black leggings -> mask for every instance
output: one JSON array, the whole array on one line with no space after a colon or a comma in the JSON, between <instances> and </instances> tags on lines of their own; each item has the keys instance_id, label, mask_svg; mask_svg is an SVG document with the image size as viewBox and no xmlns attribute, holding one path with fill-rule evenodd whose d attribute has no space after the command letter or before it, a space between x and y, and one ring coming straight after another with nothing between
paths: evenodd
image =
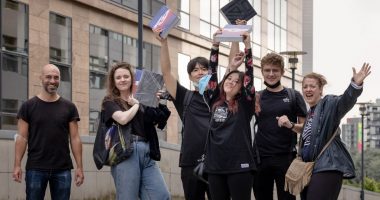
<instances>
[{"instance_id":1,"label":"black leggings","mask_svg":"<svg viewBox=\"0 0 380 200\"><path fill-rule=\"evenodd\" d=\"M219 200L230 200L232 197L232 200L251 200L251 191L253 180L253 172L242 172L244 173L222 174L209 174L208 177L210 191L212 199Z\"/></svg>"},{"instance_id":2,"label":"black leggings","mask_svg":"<svg viewBox=\"0 0 380 200\"><path fill-rule=\"evenodd\" d=\"M211 200L211 197L209 193L208 185L204 182L198 179L193 173L193 171L194 167L182 167L181 170L181 178L184 191L185 197L186 200L205 200L205 196L207 193L207 199Z\"/></svg>"},{"instance_id":3,"label":"black leggings","mask_svg":"<svg viewBox=\"0 0 380 200\"><path fill-rule=\"evenodd\" d=\"M284 191L285 179L285 175L288 168L294 157L293 153L288 153L290 154L279 155L268 157L261 157L261 163L258 167L258 169L254 176L254 186L253 188L256 200L273 200L274 183L276 184L278 200L296 200L296 197L287 192Z\"/></svg>"},{"instance_id":4,"label":"black leggings","mask_svg":"<svg viewBox=\"0 0 380 200\"><path fill-rule=\"evenodd\" d=\"M343 176L341 172L337 171L324 171L326 172L321 172L313 174L312 174L310 182L308 186L302 191L301 195L301 199L304 200L337 200L341 189Z\"/></svg>"}]
</instances>

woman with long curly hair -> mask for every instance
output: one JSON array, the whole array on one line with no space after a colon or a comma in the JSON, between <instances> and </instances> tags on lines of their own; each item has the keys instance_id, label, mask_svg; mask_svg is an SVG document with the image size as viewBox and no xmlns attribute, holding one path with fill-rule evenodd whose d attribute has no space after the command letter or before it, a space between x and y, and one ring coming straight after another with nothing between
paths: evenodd
<instances>
[{"instance_id":1,"label":"woman with long curly hair","mask_svg":"<svg viewBox=\"0 0 380 200\"><path fill-rule=\"evenodd\" d=\"M159 167L155 161L160 159L160 155L157 136L153 122L147 123L147 116L152 109L156 109L154 113L167 111L165 117L152 116L158 118L155 122L162 120L166 121L170 114L166 107L160 105L157 109L140 105L138 100L134 98L132 93L134 80L134 73L131 65L127 63L117 63L112 66L108 76L108 81L107 94L104 98L102 105L102 110L106 124L118 123L122 127L132 123L133 152L130 157L116 165L111 167L111 172L116 188L116 198L121 200L130 199L134 199L149 200L153 199L162 200L170 199L170 195L167 188Z\"/></svg>"}]
</instances>

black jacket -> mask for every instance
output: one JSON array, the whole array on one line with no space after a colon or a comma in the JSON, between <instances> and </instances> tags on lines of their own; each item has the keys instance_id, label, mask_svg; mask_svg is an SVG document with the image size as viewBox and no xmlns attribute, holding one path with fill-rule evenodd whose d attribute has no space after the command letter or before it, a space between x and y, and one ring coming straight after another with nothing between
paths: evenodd
<instances>
[{"instance_id":1,"label":"black jacket","mask_svg":"<svg viewBox=\"0 0 380 200\"><path fill-rule=\"evenodd\" d=\"M354 88L352 84L346 89L343 95L339 96L333 95L328 95L319 101L315 109L311 130L311 138L308 157L315 159L324 146L332 136L337 128L339 127L340 121L344 116L355 104L358 98L362 92L362 88L358 89ZM313 173L316 173L324 171L339 171L343 173L343 178L355 178L355 168L351 157L340 137L340 128L337 135L329 146L315 163Z\"/></svg>"},{"instance_id":2,"label":"black jacket","mask_svg":"<svg viewBox=\"0 0 380 200\"><path fill-rule=\"evenodd\" d=\"M167 107L166 105L160 104L159 103L159 107L156 108L152 107L145 107L144 114L144 127L146 136L148 141L149 141L150 151L150 157L154 160L159 161L161 158L157 133L155 126L156 124L158 128L162 130L166 125L168 119L171 113L171 112Z\"/></svg>"}]
</instances>

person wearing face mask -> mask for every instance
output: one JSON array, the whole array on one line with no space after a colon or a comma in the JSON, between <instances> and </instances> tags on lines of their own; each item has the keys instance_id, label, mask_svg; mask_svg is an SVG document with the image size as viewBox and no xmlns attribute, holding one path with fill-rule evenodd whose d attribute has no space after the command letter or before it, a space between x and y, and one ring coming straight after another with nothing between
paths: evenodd
<instances>
[{"instance_id":1,"label":"person wearing face mask","mask_svg":"<svg viewBox=\"0 0 380 200\"><path fill-rule=\"evenodd\" d=\"M323 199L336 200L338 198L342 183L342 179L349 179L355 177L355 168L351 157L339 135L341 133L339 126L341 120L348 111L352 109L363 90L363 81L371 72L371 67L368 63L364 63L362 67L358 73L353 67L353 75L350 84L344 93L340 96L334 95L327 95L323 97L323 87L328 83L322 74L314 73L307 74L302 81L302 91L304 98L310 107L304 127L301 136L301 143L300 154L304 162L315 161L315 163L309 185L301 192L301 200L319 200ZM334 135L332 142L328 145L326 149L316 161L316 158L326 144ZM335 130L338 133L335 135Z\"/></svg>"},{"instance_id":2,"label":"person wearing face mask","mask_svg":"<svg viewBox=\"0 0 380 200\"><path fill-rule=\"evenodd\" d=\"M202 156L205 143L211 115L210 102L213 96L217 83L217 73L219 46L219 42L213 42L211 49L210 61L203 57L196 57L190 60L187 66L188 77L195 87L195 91L188 90L179 83L175 75L171 72L171 68L167 38L161 38L159 34L161 30L159 27L153 30L157 40L161 42L160 60L161 68L167 91L171 95L175 107L178 112L183 124L182 133L182 141L179 162L181 169L181 178L186 200L204 200L207 192L208 199L211 199L208 190L208 185L204 182L198 179L193 173L194 168L198 164L197 160ZM213 35L220 34L220 29Z\"/></svg>"},{"instance_id":3,"label":"person wearing face mask","mask_svg":"<svg viewBox=\"0 0 380 200\"><path fill-rule=\"evenodd\" d=\"M215 99L212 104L212 113L208 143L206 150L205 164L208 175L209 186L212 199L224 200L227 199L251 200L251 191L253 180L253 172L256 168L253 154L250 122L254 114L255 89L253 83L253 68L251 44L249 33L243 33L243 41L245 45L245 52L241 54L236 54L230 63L229 69L231 70L224 78L215 92ZM245 73L235 70L244 60L245 55Z\"/></svg>"},{"instance_id":4,"label":"person wearing face mask","mask_svg":"<svg viewBox=\"0 0 380 200\"><path fill-rule=\"evenodd\" d=\"M273 189L274 181L276 184L278 200L295 200L295 197L289 193L284 191L285 174L292 161L295 157L295 147L297 139L297 134L302 128L306 114L306 105L300 93L294 90L286 88L281 84L281 79L284 74L284 61L282 57L275 53L269 53L261 59L261 70L264 80L264 84L268 87L258 93L256 100L256 115L257 131L254 144L255 152L255 156L258 161L258 169L255 175L254 192L256 199L261 200L269 200L273 199ZM294 97L291 99L290 92L294 92Z\"/></svg>"}]
</instances>

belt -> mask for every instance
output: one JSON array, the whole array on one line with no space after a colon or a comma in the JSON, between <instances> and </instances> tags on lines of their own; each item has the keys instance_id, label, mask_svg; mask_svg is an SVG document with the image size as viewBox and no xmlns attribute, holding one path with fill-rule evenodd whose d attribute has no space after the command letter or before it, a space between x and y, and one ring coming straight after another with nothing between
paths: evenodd
<instances>
[{"instance_id":1,"label":"belt","mask_svg":"<svg viewBox=\"0 0 380 200\"><path fill-rule=\"evenodd\" d=\"M132 134L132 140L136 142L139 141L144 142L148 142L148 140L144 137Z\"/></svg>"}]
</instances>

